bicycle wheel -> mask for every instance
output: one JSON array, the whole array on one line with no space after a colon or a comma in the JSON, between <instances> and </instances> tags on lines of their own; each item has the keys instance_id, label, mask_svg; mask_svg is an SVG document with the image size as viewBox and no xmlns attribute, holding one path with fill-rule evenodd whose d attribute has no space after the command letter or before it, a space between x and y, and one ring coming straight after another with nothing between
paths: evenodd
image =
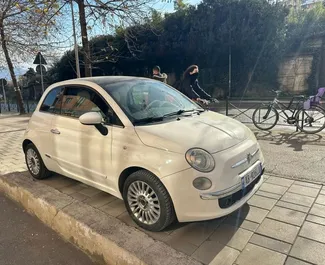
<instances>
[{"instance_id":1,"label":"bicycle wheel","mask_svg":"<svg viewBox=\"0 0 325 265\"><path fill-rule=\"evenodd\" d=\"M256 109L255 110L252 117L253 122L256 127L261 130L269 130L273 128L277 123L279 119L279 115L277 110L271 106L266 106L262 105Z\"/></svg>"},{"instance_id":2,"label":"bicycle wheel","mask_svg":"<svg viewBox=\"0 0 325 265\"><path fill-rule=\"evenodd\" d=\"M301 131L306 133L309 134L313 134L317 133L321 131L325 128L325 111L322 107L318 106L311 106L309 110L301 109L299 110L296 115L296 120L297 126Z\"/></svg>"}]
</instances>

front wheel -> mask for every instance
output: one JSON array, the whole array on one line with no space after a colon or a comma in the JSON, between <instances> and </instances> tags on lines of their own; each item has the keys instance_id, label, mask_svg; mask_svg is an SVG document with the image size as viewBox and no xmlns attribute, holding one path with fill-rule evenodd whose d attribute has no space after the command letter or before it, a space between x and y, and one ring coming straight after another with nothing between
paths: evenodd
<instances>
[{"instance_id":1,"label":"front wheel","mask_svg":"<svg viewBox=\"0 0 325 265\"><path fill-rule=\"evenodd\" d=\"M130 175L125 182L123 190L123 196L126 207L132 219L141 227L150 231L161 231L172 223L176 218L173 204L168 192L158 178L149 172L144 170L140 170Z\"/></svg>"},{"instance_id":2,"label":"front wheel","mask_svg":"<svg viewBox=\"0 0 325 265\"><path fill-rule=\"evenodd\" d=\"M277 110L271 106L263 106L263 105L259 107L253 112L252 119L253 122L256 127L261 130L269 130L273 128L277 123L279 119L279 115Z\"/></svg>"},{"instance_id":3,"label":"front wheel","mask_svg":"<svg viewBox=\"0 0 325 265\"><path fill-rule=\"evenodd\" d=\"M299 130L308 134L313 134L317 133L321 131L325 128L325 111L322 107L318 106L311 106L309 110L301 109L299 110L296 115L296 123Z\"/></svg>"}]
</instances>

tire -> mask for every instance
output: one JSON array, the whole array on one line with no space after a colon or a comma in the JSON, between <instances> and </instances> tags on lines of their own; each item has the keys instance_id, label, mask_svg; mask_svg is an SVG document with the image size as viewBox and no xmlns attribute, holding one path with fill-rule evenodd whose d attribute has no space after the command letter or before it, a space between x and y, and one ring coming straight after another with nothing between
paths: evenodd
<instances>
[{"instance_id":1,"label":"tire","mask_svg":"<svg viewBox=\"0 0 325 265\"><path fill-rule=\"evenodd\" d=\"M123 198L128 212L136 224L147 230L157 232L162 230L174 222L176 217L172 201L168 192L158 178L148 171L140 170L130 175L125 181L123 189Z\"/></svg>"},{"instance_id":2,"label":"tire","mask_svg":"<svg viewBox=\"0 0 325 265\"><path fill-rule=\"evenodd\" d=\"M325 127L325 111L322 107L318 106L312 106L307 110L301 109L297 112L296 117L296 123L299 130L305 133L309 134L313 134L321 132ZM311 125L315 122L316 123L319 119L323 119L323 123L321 121L318 127L314 127ZM301 124L302 118L302 114L304 114L304 123L306 120L307 124ZM314 112L318 112L320 115L317 117L313 117ZM309 122L308 118L315 119L315 121L314 121ZM305 126L308 125L310 126Z\"/></svg>"},{"instance_id":3,"label":"tire","mask_svg":"<svg viewBox=\"0 0 325 265\"><path fill-rule=\"evenodd\" d=\"M268 106L263 106L263 105L259 107L253 112L252 119L252 120L254 124L258 129L267 131L268 130L272 129L277 123L279 119L279 115L277 110L275 108ZM263 128L261 125L261 119L262 119L266 121L270 121L270 123L264 123L265 125ZM274 118L274 121L270 120L272 118Z\"/></svg>"},{"instance_id":4,"label":"tire","mask_svg":"<svg viewBox=\"0 0 325 265\"><path fill-rule=\"evenodd\" d=\"M25 160L28 170L33 177L34 178L39 180L48 178L51 174L51 173L46 167L37 149L34 144L31 143L26 146L25 153Z\"/></svg>"}]
</instances>

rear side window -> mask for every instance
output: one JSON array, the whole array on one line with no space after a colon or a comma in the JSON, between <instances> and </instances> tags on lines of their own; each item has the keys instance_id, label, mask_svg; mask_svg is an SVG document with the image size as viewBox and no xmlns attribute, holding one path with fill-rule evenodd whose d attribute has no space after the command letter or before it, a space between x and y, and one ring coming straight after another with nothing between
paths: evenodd
<instances>
[{"instance_id":1,"label":"rear side window","mask_svg":"<svg viewBox=\"0 0 325 265\"><path fill-rule=\"evenodd\" d=\"M63 90L61 87L57 87L57 88L52 89L47 95L44 100L40 108L40 111L47 112L55 114L60 114L61 103L62 103Z\"/></svg>"}]
</instances>

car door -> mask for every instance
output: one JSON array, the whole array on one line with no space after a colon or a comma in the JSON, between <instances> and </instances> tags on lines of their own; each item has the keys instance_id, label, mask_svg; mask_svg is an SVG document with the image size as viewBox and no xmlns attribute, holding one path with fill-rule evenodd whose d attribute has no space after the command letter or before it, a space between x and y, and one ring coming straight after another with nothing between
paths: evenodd
<instances>
[{"instance_id":1,"label":"car door","mask_svg":"<svg viewBox=\"0 0 325 265\"><path fill-rule=\"evenodd\" d=\"M60 115L56 116L52 121L52 152L51 157L57 162L61 169L63 174L94 186L105 186L106 189L112 189L113 183L110 173L111 163L112 127L109 123L111 112L109 105L97 91L89 87L81 86L66 86L62 99ZM102 134L99 129L92 125L84 125L80 123L79 118L82 114L93 111L100 113L103 118L104 126L108 131L107 135Z\"/></svg>"},{"instance_id":2,"label":"car door","mask_svg":"<svg viewBox=\"0 0 325 265\"><path fill-rule=\"evenodd\" d=\"M34 112L29 124L29 128L26 130L33 130L28 134L33 136L31 140L35 145L40 153L48 169L52 171L57 171L57 166L49 157L49 153L51 148L50 141L51 134L50 132L51 128L52 120L60 111L60 107L58 103L62 94L63 87L55 87L48 92L45 96L40 106L39 110Z\"/></svg>"}]
</instances>

